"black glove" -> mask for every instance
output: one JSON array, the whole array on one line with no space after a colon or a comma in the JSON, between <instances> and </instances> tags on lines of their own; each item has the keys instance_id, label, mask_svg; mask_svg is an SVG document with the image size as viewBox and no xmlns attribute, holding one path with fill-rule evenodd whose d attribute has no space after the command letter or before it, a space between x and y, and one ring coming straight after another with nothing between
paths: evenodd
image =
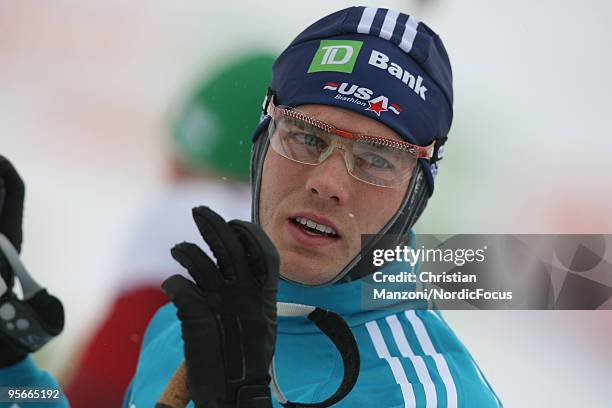
<instances>
[{"instance_id":1,"label":"black glove","mask_svg":"<svg viewBox=\"0 0 612 408\"><path fill-rule=\"evenodd\" d=\"M6 236L19 253L21 249L22 239L22 229L23 207L25 189L23 181L9 160L0 154L0 233Z\"/></svg>"},{"instance_id":2,"label":"black glove","mask_svg":"<svg viewBox=\"0 0 612 408\"><path fill-rule=\"evenodd\" d=\"M0 155L0 294L0 367L10 366L26 357L28 353L37 350L51 338L62 331L64 323L64 313L61 301L50 295L31 278L21 263L18 256L22 242L22 226L24 191L24 183L11 163L4 157ZM23 290L24 298L19 300L13 292L16 273L18 275Z\"/></svg>"},{"instance_id":3,"label":"black glove","mask_svg":"<svg viewBox=\"0 0 612 408\"><path fill-rule=\"evenodd\" d=\"M279 256L273 244L260 227L252 223L236 220L225 222L218 214L206 207L197 207L192 211L195 222L203 238L209 245L217 260L217 265L195 244L185 242L177 245L171 250L172 256L189 271L195 283L179 275L171 276L162 285L164 291L177 308L177 315L181 322L187 377L187 386L196 407L215 408L272 408L269 386L269 369L274 352L276 336L276 298L279 269Z\"/></svg>"}]
</instances>

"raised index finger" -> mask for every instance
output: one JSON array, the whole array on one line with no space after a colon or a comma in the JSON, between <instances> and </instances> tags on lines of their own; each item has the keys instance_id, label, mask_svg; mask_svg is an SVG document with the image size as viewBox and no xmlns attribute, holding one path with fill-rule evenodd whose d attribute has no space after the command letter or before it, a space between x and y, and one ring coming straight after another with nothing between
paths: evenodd
<instances>
[{"instance_id":1,"label":"raised index finger","mask_svg":"<svg viewBox=\"0 0 612 408\"><path fill-rule=\"evenodd\" d=\"M243 249L233 231L224 219L218 214L206 206L201 206L193 208L192 213L194 220L203 239L207 242L217 261L220 270L224 278L231 281L237 278L240 271L246 268Z\"/></svg>"}]
</instances>

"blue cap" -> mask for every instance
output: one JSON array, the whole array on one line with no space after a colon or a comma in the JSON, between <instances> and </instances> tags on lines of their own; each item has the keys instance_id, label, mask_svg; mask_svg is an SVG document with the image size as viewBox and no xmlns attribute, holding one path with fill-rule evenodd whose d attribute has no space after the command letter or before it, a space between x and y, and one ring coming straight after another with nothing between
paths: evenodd
<instances>
[{"instance_id":1,"label":"blue cap","mask_svg":"<svg viewBox=\"0 0 612 408\"><path fill-rule=\"evenodd\" d=\"M365 7L351 7L334 13L319 20L300 33L274 63L271 88L277 104L291 106L306 104L322 104L348 109L380 121L395 131L406 141L422 146L426 146L437 140L436 154L444 142L451 126L453 111L452 71L446 51L439 37L428 27L411 16L388 9ZM426 160L420 160L427 179L430 195L433 191L433 180L437 170L437 163L430 165Z\"/></svg>"}]
</instances>

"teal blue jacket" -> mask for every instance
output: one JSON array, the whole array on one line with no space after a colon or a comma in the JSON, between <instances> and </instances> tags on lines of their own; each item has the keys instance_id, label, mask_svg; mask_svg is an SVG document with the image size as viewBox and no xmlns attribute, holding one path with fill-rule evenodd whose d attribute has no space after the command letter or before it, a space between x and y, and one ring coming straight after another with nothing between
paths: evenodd
<instances>
[{"instance_id":1,"label":"teal blue jacket","mask_svg":"<svg viewBox=\"0 0 612 408\"><path fill-rule=\"evenodd\" d=\"M335 406L349 408L386 408L405 407L428 408L494 408L502 406L486 379L468 352L446 323L438 311L414 310L409 303L402 307L367 310L376 303L363 300L371 289L362 280L318 288L306 287L284 281L279 282L279 301L313 305L340 313L350 326L358 344L361 358L361 371L354 389L347 397ZM279 317L275 360L277 377L282 391L290 401L314 402L323 400L335 392L342 380L343 366L341 358L332 342L307 319L299 317ZM161 308L153 318L145 336L136 372L125 399L124 408L137 408L152 407L177 367L184 357L180 326L174 306L169 304Z\"/></svg>"},{"instance_id":2,"label":"teal blue jacket","mask_svg":"<svg viewBox=\"0 0 612 408\"><path fill-rule=\"evenodd\" d=\"M353 282L316 288L303 286L283 281L279 282L279 301L312 305L337 312L343 316L351 328L360 350L361 370L355 387L347 397L335 406L349 408L390 408L403 407L426 408L494 408L502 406L486 379L466 349L446 323L438 311L416 309L417 304L398 302L390 308L368 300L372 289L363 279ZM300 317L280 317L278 323L278 332L275 359L278 380L283 392L290 400L306 403L320 401L331 395L340 384L343 373L343 363L333 343L308 320ZM150 323L144 338L136 371L124 400L123 408L150 408L154 406L170 378L184 357L180 326L174 305L167 304L158 311ZM0 370L0 385L56 386L53 377L38 369L29 358L17 365ZM23 404L22 407L67 407L66 401L55 404Z\"/></svg>"}]
</instances>

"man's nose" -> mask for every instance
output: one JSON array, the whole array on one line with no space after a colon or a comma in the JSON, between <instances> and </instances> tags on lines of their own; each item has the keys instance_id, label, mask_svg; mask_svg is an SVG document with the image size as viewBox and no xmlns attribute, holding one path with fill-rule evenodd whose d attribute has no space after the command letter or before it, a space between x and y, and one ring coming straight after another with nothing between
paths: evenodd
<instances>
[{"instance_id":1,"label":"man's nose","mask_svg":"<svg viewBox=\"0 0 612 408\"><path fill-rule=\"evenodd\" d=\"M308 169L308 178L305 186L308 192L324 200L331 200L338 204L343 204L348 201L351 185L354 179L348 172L343 154L340 150L335 149L335 151L321 163Z\"/></svg>"}]
</instances>

